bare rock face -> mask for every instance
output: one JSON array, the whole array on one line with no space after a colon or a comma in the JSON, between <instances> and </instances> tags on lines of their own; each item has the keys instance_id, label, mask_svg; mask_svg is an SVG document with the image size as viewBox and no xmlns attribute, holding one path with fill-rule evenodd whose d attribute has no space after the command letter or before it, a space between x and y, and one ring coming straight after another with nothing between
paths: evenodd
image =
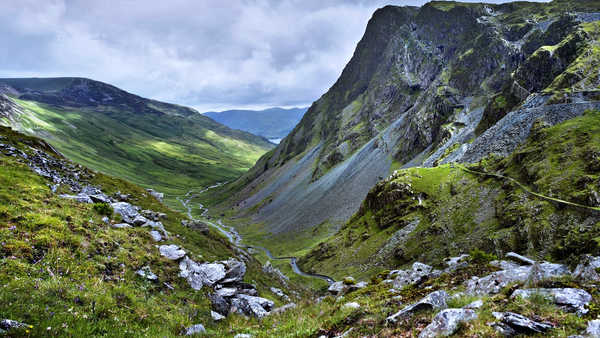
<instances>
[{"instance_id":1,"label":"bare rock face","mask_svg":"<svg viewBox=\"0 0 600 338\"><path fill-rule=\"evenodd\" d=\"M133 224L134 219L139 215L137 208L130 204L126 202L116 202L111 204L112 207L115 213L120 214L124 222L131 224Z\"/></svg>"},{"instance_id":2,"label":"bare rock face","mask_svg":"<svg viewBox=\"0 0 600 338\"><path fill-rule=\"evenodd\" d=\"M212 286L222 279L226 276L225 267L219 263L206 263L198 264L187 257L181 261L179 266L180 270L180 277L186 278L191 287L196 290L200 290L205 285Z\"/></svg>"},{"instance_id":3,"label":"bare rock face","mask_svg":"<svg viewBox=\"0 0 600 338\"><path fill-rule=\"evenodd\" d=\"M236 308L240 312L244 314L254 316L258 318L262 318L268 315L274 305L274 302L264 298L241 294L231 299L232 306Z\"/></svg>"},{"instance_id":4,"label":"bare rock face","mask_svg":"<svg viewBox=\"0 0 600 338\"><path fill-rule=\"evenodd\" d=\"M440 275L442 271L434 270L431 266L418 262L414 262L411 270L395 270L389 273L389 277L394 278L393 284L392 284L394 288L399 289L407 285L418 285L426 280Z\"/></svg>"}]
</instances>

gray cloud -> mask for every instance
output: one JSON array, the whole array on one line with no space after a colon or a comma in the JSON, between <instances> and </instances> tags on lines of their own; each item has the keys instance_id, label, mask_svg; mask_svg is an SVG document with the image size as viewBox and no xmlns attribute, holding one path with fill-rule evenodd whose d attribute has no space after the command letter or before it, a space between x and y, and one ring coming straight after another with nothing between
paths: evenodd
<instances>
[{"instance_id":1,"label":"gray cloud","mask_svg":"<svg viewBox=\"0 0 600 338\"><path fill-rule=\"evenodd\" d=\"M276 0L179 0L161 1L139 0L116 1L60 0L39 1L33 0L9 0L0 2L0 33L3 37L0 55L0 77L16 76L83 76L107 82L143 96L196 107L201 111L240 107L254 107L306 105L316 99L332 85L349 59L373 11L389 3L400 5L420 5L425 1L417 0L402 1Z\"/></svg>"}]
</instances>

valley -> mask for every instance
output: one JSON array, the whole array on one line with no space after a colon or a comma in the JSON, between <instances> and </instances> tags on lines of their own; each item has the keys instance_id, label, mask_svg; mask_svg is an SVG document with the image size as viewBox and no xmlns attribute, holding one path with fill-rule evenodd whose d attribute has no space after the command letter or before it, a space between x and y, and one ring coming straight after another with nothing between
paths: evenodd
<instances>
[{"instance_id":1,"label":"valley","mask_svg":"<svg viewBox=\"0 0 600 338\"><path fill-rule=\"evenodd\" d=\"M141 337L203 336L244 338L255 337L600 337L600 2L591 0L555 0L550 2L464 3L433 0L418 7L386 5L374 11L354 52L336 82L308 108L223 111L202 114L191 108L145 98L88 78L0 78L0 336ZM268 86L257 102L277 93ZM290 72L277 83L288 84Z\"/></svg>"}]
</instances>

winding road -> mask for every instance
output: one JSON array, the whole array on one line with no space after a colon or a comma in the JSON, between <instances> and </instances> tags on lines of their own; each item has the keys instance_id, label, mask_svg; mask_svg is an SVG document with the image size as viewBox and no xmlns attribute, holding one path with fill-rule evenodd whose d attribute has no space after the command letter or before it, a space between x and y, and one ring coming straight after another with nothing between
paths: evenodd
<instances>
[{"instance_id":1,"label":"winding road","mask_svg":"<svg viewBox=\"0 0 600 338\"><path fill-rule=\"evenodd\" d=\"M224 235L234 245L238 247L243 247L247 249L262 250L270 260L289 260L290 264L294 273L304 277L316 278L324 280L329 284L333 284L335 280L329 276L319 274L315 274L302 271L297 264L297 257L276 257L266 248L258 246L241 246L242 238L238 232L231 226L225 225L220 219L215 222L217 223L206 220L201 220L204 222L212 226ZM186 210L187 215L190 220L194 220L192 213L192 208L190 205L192 199L207 191L219 187L227 182L222 183L218 183L212 186L203 189L195 193L193 190L188 191L184 197L177 197L177 199L183 206ZM206 217L208 209L198 202L198 206L202 211L202 217Z\"/></svg>"}]
</instances>

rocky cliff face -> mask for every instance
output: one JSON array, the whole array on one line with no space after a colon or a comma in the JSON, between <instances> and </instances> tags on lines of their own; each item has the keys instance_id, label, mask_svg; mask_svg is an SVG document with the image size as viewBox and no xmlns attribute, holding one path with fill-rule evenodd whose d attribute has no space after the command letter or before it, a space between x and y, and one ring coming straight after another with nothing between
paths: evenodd
<instances>
[{"instance_id":1,"label":"rocky cliff face","mask_svg":"<svg viewBox=\"0 0 600 338\"><path fill-rule=\"evenodd\" d=\"M420 8L387 6L375 12L351 60L330 90L314 103L295 129L276 149L264 156L250 172L237 183L245 187L232 199L242 215L251 216L254 222L266 223L268 232L276 233L306 230L324 222L342 224L355 212L371 187L393 169L421 165L432 166L451 161L476 161L494 152L509 153L526 138L533 122L539 114L553 116L545 121L554 124L581 114L586 109L597 106L598 92L598 24L600 5L591 1L556 1L546 4L515 3L496 5L432 2ZM511 130L519 137L512 137L505 130Z\"/></svg>"}]
</instances>

